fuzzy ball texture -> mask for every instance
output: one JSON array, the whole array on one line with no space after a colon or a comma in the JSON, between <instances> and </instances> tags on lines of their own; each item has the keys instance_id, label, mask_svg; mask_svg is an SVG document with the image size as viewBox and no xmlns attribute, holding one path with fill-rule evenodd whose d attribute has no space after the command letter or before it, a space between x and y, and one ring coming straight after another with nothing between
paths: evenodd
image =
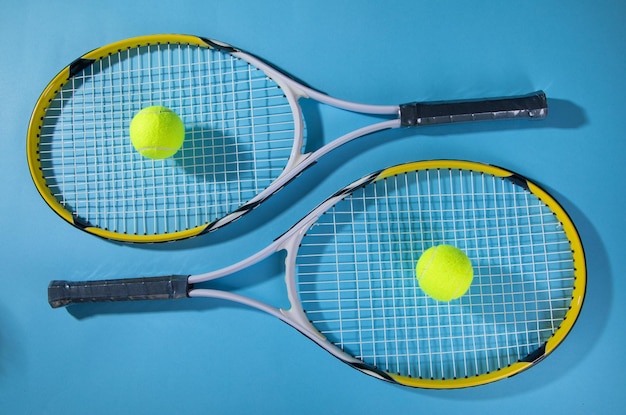
<instances>
[{"instance_id":1,"label":"fuzzy ball texture","mask_svg":"<svg viewBox=\"0 0 626 415\"><path fill-rule=\"evenodd\" d=\"M130 127L130 136L132 144L139 153L146 157L153 159L164 159L173 156L182 146L185 134L185 128L183 123L176 113L168 108L161 106L151 106L143 109L137 113L131 122Z\"/></svg>"},{"instance_id":2,"label":"fuzzy ball texture","mask_svg":"<svg viewBox=\"0 0 626 415\"><path fill-rule=\"evenodd\" d=\"M450 245L438 245L430 248L425 251L418 260L416 267L416 275L421 289L429 296L439 301L450 301L458 298L464 295L471 285L473 278L473 268L470 260L462 250Z\"/></svg>"}]
</instances>

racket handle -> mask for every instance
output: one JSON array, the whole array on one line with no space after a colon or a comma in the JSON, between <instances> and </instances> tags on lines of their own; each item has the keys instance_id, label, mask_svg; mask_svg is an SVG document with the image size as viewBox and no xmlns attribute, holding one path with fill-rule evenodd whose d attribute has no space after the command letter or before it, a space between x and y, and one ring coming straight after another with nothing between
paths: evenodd
<instances>
[{"instance_id":1,"label":"racket handle","mask_svg":"<svg viewBox=\"0 0 626 415\"><path fill-rule=\"evenodd\" d=\"M522 96L481 100L449 102L416 102L400 105L400 112L401 124L406 127L448 123L513 118L544 118L547 114L547 99L543 90L534 93Z\"/></svg>"},{"instance_id":2,"label":"racket handle","mask_svg":"<svg viewBox=\"0 0 626 415\"><path fill-rule=\"evenodd\" d=\"M104 280L75 282L55 280L50 283L48 289L48 300L53 309L75 303L121 301L150 300L156 300L186 298L189 289L188 276L166 276L160 277Z\"/></svg>"}]
</instances>

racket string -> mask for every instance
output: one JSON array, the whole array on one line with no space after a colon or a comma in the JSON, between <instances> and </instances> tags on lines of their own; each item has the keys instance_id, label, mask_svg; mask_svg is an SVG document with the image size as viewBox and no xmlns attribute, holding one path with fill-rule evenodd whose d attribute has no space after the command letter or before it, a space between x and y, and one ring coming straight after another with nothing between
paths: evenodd
<instances>
[{"instance_id":1,"label":"racket string","mask_svg":"<svg viewBox=\"0 0 626 415\"><path fill-rule=\"evenodd\" d=\"M71 78L50 103L42 124L39 146L40 169L53 196L73 214L96 227L122 233L156 235L202 226L226 215L254 197L283 172L292 151L295 126L291 107L280 86L248 63L221 51L190 45L146 45L128 49L96 61ZM184 147L171 159L154 161L144 158L133 148L128 136L128 127L135 113L149 105L163 105L173 109L183 120L187 129Z\"/></svg>"},{"instance_id":2,"label":"racket string","mask_svg":"<svg viewBox=\"0 0 626 415\"><path fill-rule=\"evenodd\" d=\"M349 196L320 218L303 239L297 258L299 292L303 306L313 324L336 345L369 364L391 372L414 377L444 379L475 376L497 370L523 359L552 336L569 307L573 284L574 266L569 242L551 211L532 194L506 180L460 170L451 172L444 178L439 171L414 175L400 175L369 186ZM468 294L455 302L438 303L421 293L414 275L414 267L420 253L432 244L451 243L465 250L474 264L475 280Z\"/></svg>"}]
</instances>

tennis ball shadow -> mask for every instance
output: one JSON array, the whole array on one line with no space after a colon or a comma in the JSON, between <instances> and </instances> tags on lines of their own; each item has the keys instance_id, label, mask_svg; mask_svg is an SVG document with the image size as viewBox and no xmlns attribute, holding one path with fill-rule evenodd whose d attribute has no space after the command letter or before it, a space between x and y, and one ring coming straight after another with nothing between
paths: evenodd
<instances>
[{"instance_id":1,"label":"tennis ball shadow","mask_svg":"<svg viewBox=\"0 0 626 415\"><path fill-rule=\"evenodd\" d=\"M221 183L229 181L246 180L252 180L254 176L254 151L251 143L238 142L236 137L223 135L220 131L204 123L186 127L184 143L181 150L173 156L175 163L188 174L195 176L200 180L207 183Z\"/></svg>"}]
</instances>

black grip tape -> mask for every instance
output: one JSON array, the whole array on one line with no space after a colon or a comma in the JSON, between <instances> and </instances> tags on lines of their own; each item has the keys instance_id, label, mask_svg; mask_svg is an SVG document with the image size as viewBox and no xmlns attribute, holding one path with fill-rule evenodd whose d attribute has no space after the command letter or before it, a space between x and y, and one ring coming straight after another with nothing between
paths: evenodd
<instances>
[{"instance_id":1,"label":"black grip tape","mask_svg":"<svg viewBox=\"0 0 626 415\"><path fill-rule=\"evenodd\" d=\"M425 125L472 121L527 117L532 118L544 118L547 114L547 99L543 90L528 95L515 97L451 102L416 102L400 105L400 112L401 124L408 127Z\"/></svg>"},{"instance_id":2,"label":"black grip tape","mask_svg":"<svg viewBox=\"0 0 626 415\"><path fill-rule=\"evenodd\" d=\"M188 283L188 276L175 275L171 276L143 278L121 279L76 282L56 280L51 282L48 287L48 302L54 308L62 307L74 303L122 301L151 300L157 300L186 298L190 287Z\"/></svg>"}]
</instances>

